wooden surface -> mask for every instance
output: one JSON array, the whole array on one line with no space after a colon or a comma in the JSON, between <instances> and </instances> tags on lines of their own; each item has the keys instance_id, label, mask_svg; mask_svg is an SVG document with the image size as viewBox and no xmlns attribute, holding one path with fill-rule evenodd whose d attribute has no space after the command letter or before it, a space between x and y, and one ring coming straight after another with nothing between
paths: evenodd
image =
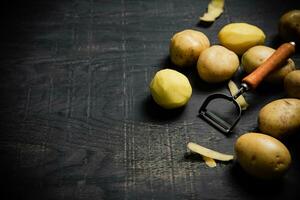
<instances>
[{"instance_id":1,"label":"wooden surface","mask_svg":"<svg viewBox=\"0 0 300 200\"><path fill-rule=\"evenodd\" d=\"M212 44L218 44L217 34L221 27L230 22L247 22L261 27L267 35L266 44L275 48L281 43L277 36L277 22L281 14L291 9L300 8L298 0L255 1L251 0L227 0L224 13L211 27L203 27L198 24L198 16L206 10L208 0L153 0L93 0L60 0L44 1L37 0L22 2L10 1L10 5L1 5L0 86L1 93L0 104L0 121L1 189L1 199L87 199L216 199L299 199L300 173L300 135L288 138L285 142L290 150L293 158L293 163L290 170L282 180L267 182L258 181L248 176L234 163L218 163L217 168L209 169L199 157L185 157L187 142L192 141L226 153L233 153L233 146L237 137L247 131L257 130L257 111L267 102L285 96L281 86L272 87L268 86L260 87L256 92L247 94L247 99L251 106L244 114L233 134L226 136L220 133L197 117L199 107L206 96L216 92L228 93L226 84L208 85L199 79L194 68L182 71L188 76L193 88L193 95L188 105L183 109L172 111L165 111L157 107L151 99L148 86L155 72L165 67L175 67L169 62L168 53L169 40L175 32L190 28L202 31L210 38ZM300 66L300 55L298 51L292 59ZM244 75L241 71L234 79L239 82Z\"/></svg>"}]
</instances>

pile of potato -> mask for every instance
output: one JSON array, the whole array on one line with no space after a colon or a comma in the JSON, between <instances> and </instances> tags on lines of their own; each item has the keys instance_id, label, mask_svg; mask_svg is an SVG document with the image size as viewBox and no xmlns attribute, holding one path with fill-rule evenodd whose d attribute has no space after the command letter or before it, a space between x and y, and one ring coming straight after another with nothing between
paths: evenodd
<instances>
[{"instance_id":1,"label":"pile of potato","mask_svg":"<svg viewBox=\"0 0 300 200\"><path fill-rule=\"evenodd\" d=\"M295 64L292 59L288 59L279 69L271 73L265 80L271 84L283 84L287 94L288 98L276 100L264 106L260 111L258 115L258 126L261 133L247 133L238 138L235 145L235 158L240 164L245 171L254 176L261 178L272 178L279 177L285 173L289 167L291 162L291 156L285 145L280 140L286 136L300 131L300 70L296 70ZM204 81L210 83L217 83L227 81L231 79L239 68L240 64L239 56L241 56L241 66L246 73L250 73L258 67L273 54L275 50L264 45L265 35L261 29L253 25L245 23L231 23L223 27L219 32L218 36L220 45L211 45L209 39L204 33L194 30L184 30L173 35L170 42L170 58L173 64L179 68L192 67L197 67L199 77ZM169 69L165 69L156 73L150 85L150 90L154 100L157 104L166 109L173 109L186 105L192 94L192 88L187 78L179 72ZM284 37L287 38L287 34L283 33ZM205 153L204 158L208 158ZM281 23L280 28L284 27ZM202 147L199 149L204 151Z\"/></svg>"}]
</instances>

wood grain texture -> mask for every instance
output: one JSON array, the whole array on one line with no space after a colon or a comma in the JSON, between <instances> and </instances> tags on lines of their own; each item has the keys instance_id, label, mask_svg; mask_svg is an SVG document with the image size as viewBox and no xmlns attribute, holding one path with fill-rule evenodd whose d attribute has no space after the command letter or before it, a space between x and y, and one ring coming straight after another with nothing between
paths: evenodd
<instances>
[{"instance_id":1,"label":"wood grain texture","mask_svg":"<svg viewBox=\"0 0 300 200\"><path fill-rule=\"evenodd\" d=\"M275 48L281 43L277 36L277 22L281 14L290 9L300 8L299 2L295 0L286 1L278 0L269 3L265 1L235 0L226 1L224 14L210 27L203 27L197 24L198 16L205 12L208 1L190 0L145 1L141 0L60 0L44 1L33 0L21 3L12 1L3 7L1 22L0 69L0 119L1 189L1 199L88 199L223 199L300 199L298 189L300 184L299 135L284 141L292 152L293 164L291 169L283 180L272 182L261 182L248 176L234 163L227 164L221 163L214 169L209 168L197 157L185 156L187 142L192 141L226 153L233 153L233 145L237 137L247 131L257 129L256 117L259 109L267 102L285 96L281 87L262 86L253 93L246 94L251 107L244 114L233 134L228 136L223 135L197 117L199 106L207 95L217 92L227 93L226 83L218 85L208 85L200 80L195 68L181 71L188 76L193 88L193 95L188 105L183 109L168 111L163 110L154 103L150 96L148 86L155 72L165 67L175 67L169 62L168 53L169 40L174 33L189 28L199 30L207 34L213 44L217 44L217 34L221 27L230 22L247 22L261 27L267 35L266 44ZM299 51L293 58L298 67L300 63ZM235 78L239 83L244 74L240 71Z\"/></svg>"}]
</instances>

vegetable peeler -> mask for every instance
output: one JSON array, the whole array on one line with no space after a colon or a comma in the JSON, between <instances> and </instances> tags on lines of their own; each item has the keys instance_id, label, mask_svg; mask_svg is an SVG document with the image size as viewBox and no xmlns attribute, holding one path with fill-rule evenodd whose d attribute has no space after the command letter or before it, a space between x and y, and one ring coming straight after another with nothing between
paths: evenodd
<instances>
[{"instance_id":1,"label":"vegetable peeler","mask_svg":"<svg viewBox=\"0 0 300 200\"><path fill-rule=\"evenodd\" d=\"M241 85L237 93L231 96L223 94L213 94L207 97L204 101L202 105L199 110L199 116L211 125L220 131L227 134L231 132L236 125L240 119L242 114L242 110L240 106L236 100L239 96L246 92L250 90L254 90L262 81L269 73L278 68L295 52L295 42L288 42L290 43L285 43L280 46L270 57L255 70L251 73L242 79ZM208 109L208 105L214 100L223 99L228 101L233 104L237 112L237 116L231 123L223 119L219 115L212 111Z\"/></svg>"}]
</instances>

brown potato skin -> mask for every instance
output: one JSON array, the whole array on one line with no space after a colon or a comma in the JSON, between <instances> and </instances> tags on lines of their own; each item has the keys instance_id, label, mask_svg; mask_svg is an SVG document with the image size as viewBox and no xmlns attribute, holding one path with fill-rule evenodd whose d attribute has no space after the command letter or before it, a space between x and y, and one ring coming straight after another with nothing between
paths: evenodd
<instances>
[{"instance_id":1,"label":"brown potato skin","mask_svg":"<svg viewBox=\"0 0 300 200\"><path fill-rule=\"evenodd\" d=\"M279 27L278 25L279 30L279 34L283 40L284 40L287 42L294 41L298 43L300 42L300 10L292 10L282 15L279 21Z\"/></svg>"},{"instance_id":2,"label":"brown potato skin","mask_svg":"<svg viewBox=\"0 0 300 200\"><path fill-rule=\"evenodd\" d=\"M279 139L285 136L290 134L295 133L300 130L300 100L293 98L284 98L286 99L281 99L273 101L269 103L262 108L259 113L258 120L258 125L261 132L272 136Z\"/></svg>"},{"instance_id":3,"label":"brown potato skin","mask_svg":"<svg viewBox=\"0 0 300 200\"><path fill-rule=\"evenodd\" d=\"M291 163L291 156L288 150L285 145L278 140L270 136L264 134L258 133L246 133L238 138L235 144L235 155L238 162L245 171L250 174L258 178L265 179L271 179L281 177L288 169Z\"/></svg>"},{"instance_id":4,"label":"brown potato skin","mask_svg":"<svg viewBox=\"0 0 300 200\"><path fill-rule=\"evenodd\" d=\"M211 83L215 83L222 82L226 80L228 80L235 74L238 69L239 65L239 60L237 55L232 51L222 46L218 45L214 45L204 50L199 57L197 64L197 67L198 73L201 79L207 82Z\"/></svg>"},{"instance_id":5,"label":"brown potato skin","mask_svg":"<svg viewBox=\"0 0 300 200\"><path fill-rule=\"evenodd\" d=\"M257 68L271 56L275 51L275 49L266 46L260 45L251 48L246 51L243 55L241 60L241 64L243 68L248 74L255 70ZM294 70L295 70L295 64L293 60L289 58L280 68L270 73L265 79L266 82L270 83L274 83L278 84L283 82L283 80L287 74Z\"/></svg>"},{"instance_id":6,"label":"brown potato skin","mask_svg":"<svg viewBox=\"0 0 300 200\"><path fill-rule=\"evenodd\" d=\"M205 34L201 32L193 30L188 29L174 34L171 40L169 49L171 62L172 61L176 66L181 67L187 67L195 65L197 62L198 58L202 51L210 46L210 44L209 40Z\"/></svg>"},{"instance_id":7,"label":"brown potato skin","mask_svg":"<svg viewBox=\"0 0 300 200\"><path fill-rule=\"evenodd\" d=\"M288 97L296 98L300 99L300 70L296 70L291 72L285 77L284 82L284 86L285 90L287 93Z\"/></svg>"}]
</instances>

